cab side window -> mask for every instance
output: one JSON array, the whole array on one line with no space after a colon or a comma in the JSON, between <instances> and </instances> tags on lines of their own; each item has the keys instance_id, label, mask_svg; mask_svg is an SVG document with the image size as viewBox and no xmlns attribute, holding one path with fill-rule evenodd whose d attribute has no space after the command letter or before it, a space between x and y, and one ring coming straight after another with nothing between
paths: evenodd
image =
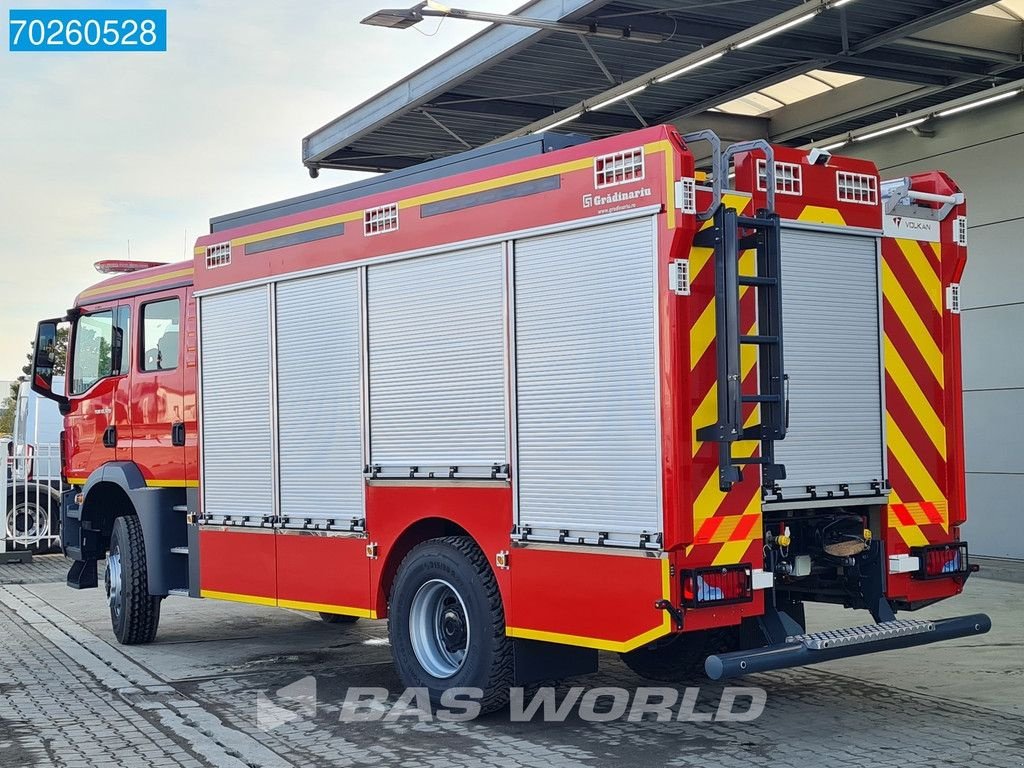
<instances>
[{"instance_id":1,"label":"cab side window","mask_svg":"<svg viewBox=\"0 0 1024 768\"><path fill-rule=\"evenodd\" d=\"M140 369L145 372L175 369L178 365L180 340L179 335L180 302L177 297L153 302L143 305L141 313L141 322Z\"/></svg>"}]
</instances>

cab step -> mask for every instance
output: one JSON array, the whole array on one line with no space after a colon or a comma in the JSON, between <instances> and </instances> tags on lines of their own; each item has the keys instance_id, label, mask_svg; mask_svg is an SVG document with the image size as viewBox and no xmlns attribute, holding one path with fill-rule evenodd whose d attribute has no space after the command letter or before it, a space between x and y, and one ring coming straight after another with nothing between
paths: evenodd
<instances>
[{"instance_id":1,"label":"cab step","mask_svg":"<svg viewBox=\"0 0 1024 768\"><path fill-rule=\"evenodd\" d=\"M182 554L187 555L189 554L189 550L187 546L179 546L177 547L171 547L170 552L174 554Z\"/></svg>"},{"instance_id":2,"label":"cab step","mask_svg":"<svg viewBox=\"0 0 1024 768\"><path fill-rule=\"evenodd\" d=\"M177 588L168 590L168 595L173 596L177 596L190 597L190 591L186 588Z\"/></svg>"}]
</instances>

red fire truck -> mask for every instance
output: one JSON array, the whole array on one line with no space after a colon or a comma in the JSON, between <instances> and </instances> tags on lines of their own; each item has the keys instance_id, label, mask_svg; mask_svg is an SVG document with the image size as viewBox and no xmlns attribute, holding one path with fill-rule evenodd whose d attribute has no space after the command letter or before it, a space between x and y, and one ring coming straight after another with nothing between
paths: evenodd
<instances>
[{"instance_id":1,"label":"red fire truck","mask_svg":"<svg viewBox=\"0 0 1024 768\"><path fill-rule=\"evenodd\" d=\"M986 632L991 622L983 614L931 621L895 617L960 593L972 569L960 530L965 514L958 282L965 263L966 202L953 181L938 171L882 183L870 162L754 142L724 147L709 131L683 137L666 125L596 141L552 134L529 136L350 185L212 219L191 261L120 273L82 292L66 317L40 323L34 385L59 401L65 415L63 531L72 588L98 587L97 561L106 558L104 583L115 633L122 644L154 641L162 599L175 594L319 612L328 622L387 618L394 660L403 682L439 694L453 685L481 688L487 708L502 705L512 684L590 672L601 650L617 652L633 670L655 679L682 680L702 667L716 679ZM803 607L813 601L868 610L874 624L808 634ZM49 343L62 320L73 324L67 395L52 396ZM690 147L710 155L701 173Z\"/></svg>"}]
</instances>

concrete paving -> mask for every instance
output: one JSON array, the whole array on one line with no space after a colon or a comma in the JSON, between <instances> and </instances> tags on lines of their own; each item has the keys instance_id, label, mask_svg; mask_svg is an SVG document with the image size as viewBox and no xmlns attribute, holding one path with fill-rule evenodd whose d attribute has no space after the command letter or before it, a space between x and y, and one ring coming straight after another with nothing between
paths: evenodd
<instances>
[{"instance_id":1,"label":"concrete paving","mask_svg":"<svg viewBox=\"0 0 1024 768\"><path fill-rule=\"evenodd\" d=\"M72 591L62 583L22 583L0 587L0 765L275 766L279 765L562 766L677 765L744 766L772 763L812 767L952 765L1024 766L1024 594L1016 583L972 578L965 595L914 615L929 618L988 611L995 627L987 636L751 677L733 684L760 687L768 696L764 713L753 722L584 721L575 709L564 722L512 722L507 711L468 722L421 722L415 716L364 722L342 722L342 705L352 686L386 687L396 701L402 688L390 664L385 621L329 626L308 613L173 597L165 601L157 644L123 647L114 641L100 590ZM604 654L601 672L566 682L558 688L559 699L572 696L571 686L635 688L650 684L633 675L614 655ZM866 616L822 606L810 613L812 628L865 623ZM725 686L705 684L697 697L696 711L712 715ZM294 690L314 691L316 700L295 705Z\"/></svg>"}]
</instances>

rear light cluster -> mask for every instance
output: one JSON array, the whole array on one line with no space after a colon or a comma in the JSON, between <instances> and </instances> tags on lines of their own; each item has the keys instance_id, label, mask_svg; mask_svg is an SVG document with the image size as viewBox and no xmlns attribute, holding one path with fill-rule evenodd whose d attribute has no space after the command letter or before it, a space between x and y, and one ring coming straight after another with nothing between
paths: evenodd
<instances>
[{"instance_id":1,"label":"rear light cluster","mask_svg":"<svg viewBox=\"0 0 1024 768\"><path fill-rule=\"evenodd\" d=\"M932 579L967 574L972 570L969 561L967 542L962 542L917 548L912 551L913 555L920 559L920 568L914 577L921 579Z\"/></svg>"},{"instance_id":2,"label":"rear light cluster","mask_svg":"<svg viewBox=\"0 0 1024 768\"><path fill-rule=\"evenodd\" d=\"M693 608L731 604L751 601L753 597L751 566L747 564L730 566L702 568L682 572L682 605Z\"/></svg>"}]
</instances>

